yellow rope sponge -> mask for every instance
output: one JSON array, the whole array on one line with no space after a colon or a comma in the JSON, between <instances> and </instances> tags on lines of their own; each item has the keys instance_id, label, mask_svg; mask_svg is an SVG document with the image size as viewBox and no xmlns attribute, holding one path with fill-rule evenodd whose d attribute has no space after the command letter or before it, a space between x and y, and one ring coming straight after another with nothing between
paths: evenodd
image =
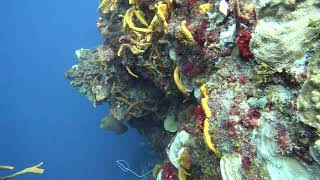
<instances>
[{"instance_id":1,"label":"yellow rope sponge","mask_svg":"<svg viewBox=\"0 0 320 180\"><path fill-rule=\"evenodd\" d=\"M103 0L98 7L98 9L102 9L106 4L109 0Z\"/></svg>"},{"instance_id":2,"label":"yellow rope sponge","mask_svg":"<svg viewBox=\"0 0 320 180\"><path fill-rule=\"evenodd\" d=\"M128 73L132 76L138 79L139 77L131 71L131 69L127 66L125 66Z\"/></svg>"},{"instance_id":3,"label":"yellow rope sponge","mask_svg":"<svg viewBox=\"0 0 320 180\"><path fill-rule=\"evenodd\" d=\"M205 84L200 87L200 91L202 96L201 103L201 105L204 111L207 118L210 118L211 117L211 113L210 109L208 105L208 99L207 90Z\"/></svg>"},{"instance_id":4,"label":"yellow rope sponge","mask_svg":"<svg viewBox=\"0 0 320 180\"><path fill-rule=\"evenodd\" d=\"M189 41L194 42L195 42L195 41L190 31L187 29L186 24L186 20L183 20L180 25L181 29L183 33Z\"/></svg>"},{"instance_id":5,"label":"yellow rope sponge","mask_svg":"<svg viewBox=\"0 0 320 180\"><path fill-rule=\"evenodd\" d=\"M132 7L128 9L125 14L123 22L123 29L125 29L128 24L128 26L129 28L135 31L140 32L147 33L151 33L152 31L152 30L145 28L140 28L135 26L133 22L133 16L135 11L135 7Z\"/></svg>"},{"instance_id":6,"label":"yellow rope sponge","mask_svg":"<svg viewBox=\"0 0 320 180\"><path fill-rule=\"evenodd\" d=\"M206 143L210 150L211 149L217 157L221 158L221 154L220 153L215 147L215 146L212 142L211 137L209 131L209 118L206 118L204 124L204 129L203 131L204 139Z\"/></svg>"},{"instance_id":7,"label":"yellow rope sponge","mask_svg":"<svg viewBox=\"0 0 320 180\"><path fill-rule=\"evenodd\" d=\"M39 167L44 163L42 162L37 165L33 166L29 168L24 169L11 175L3 177L0 177L1 180L6 180L11 179L17 176L28 173L43 174L44 170L45 169L40 169ZM5 167L10 168L8 169L13 169L13 167L7 166L1 166L2 168Z\"/></svg>"},{"instance_id":8,"label":"yellow rope sponge","mask_svg":"<svg viewBox=\"0 0 320 180\"><path fill-rule=\"evenodd\" d=\"M201 93L203 97L201 100L201 105L205 113L206 117L205 121L204 122L203 137L206 143L210 150L212 150L216 156L220 158L221 156L220 152L216 149L214 144L212 143L211 136L209 132L209 120L212 115L208 105L208 99L207 90L205 85L202 85L200 88Z\"/></svg>"},{"instance_id":9,"label":"yellow rope sponge","mask_svg":"<svg viewBox=\"0 0 320 180\"><path fill-rule=\"evenodd\" d=\"M187 90L185 86L184 86L180 80L179 73L179 69L177 66L174 71L174 79L175 83L180 91L187 96L191 95L190 94Z\"/></svg>"},{"instance_id":10,"label":"yellow rope sponge","mask_svg":"<svg viewBox=\"0 0 320 180\"><path fill-rule=\"evenodd\" d=\"M128 1L130 5L133 5L137 3L137 1L135 0L130 0Z\"/></svg>"},{"instance_id":11,"label":"yellow rope sponge","mask_svg":"<svg viewBox=\"0 0 320 180\"><path fill-rule=\"evenodd\" d=\"M155 8L156 13L153 18L148 28L149 29L153 31L157 31L161 32L162 31L166 32L168 25L167 21L166 21L169 16L169 12L170 8L172 5L172 1L168 1L168 4L162 2L164 1L159 1L158 3L154 5L154 10Z\"/></svg>"},{"instance_id":12,"label":"yellow rope sponge","mask_svg":"<svg viewBox=\"0 0 320 180\"><path fill-rule=\"evenodd\" d=\"M144 17L145 17L145 13L144 15L143 11L139 10L135 10L134 13L137 18L141 23L147 27L148 27L148 24Z\"/></svg>"},{"instance_id":13,"label":"yellow rope sponge","mask_svg":"<svg viewBox=\"0 0 320 180\"><path fill-rule=\"evenodd\" d=\"M103 9L102 13L106 14L108 13L110 9L114 9L115 7L116 5L117 7L118 1L119 0L103 0L98 7L98 9ZM109 2L110 1L112 2Z\"/></svg>"},{"instance_id":14,"label":"yellow rope sponge","mask_svg":"<svg viewBox=\"0 0 320 180\"><path fill-rule=\"evenodd\" d=\"M15 168L12 166L0 166L0 170L11 170Z\"/></svg>"}]
</instances>

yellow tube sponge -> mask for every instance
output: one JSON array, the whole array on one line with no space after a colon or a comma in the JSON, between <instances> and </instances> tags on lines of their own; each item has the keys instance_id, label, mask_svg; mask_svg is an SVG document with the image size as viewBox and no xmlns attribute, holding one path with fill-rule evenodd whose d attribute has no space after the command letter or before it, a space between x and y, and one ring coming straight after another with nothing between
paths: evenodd
<instances>
[{"instance_id":1,"label":"yellow tube sponge","mask_svg":"<svg viewBox=\"0 0 320 180\"><path fill-rule=\"evenodd\" d=\"M102 9L106 4L109 0L102 0L102 1L98 7L98 9Z\"/></svg>"},{"instance_id":2,"label":"yellow tube sponge","mask_svg":"<svg viewBox=\"0 0 320 180\"><path fill-rule=\"evenodd\" d=\"M3 177L0 177L0 180L6 180L11 179L17 176L28 173L43 174L44 170L45 169L38 168L44 163L42 162L37 165L24 169L11 175ZM13 170L13 167L12 168Z\"/></svg>"},{"instance_id":3,"label":"yellow tube sponge","mask_svg":"<svg viewBox=\"0 0 320 180\"><path fill-rule=\"evenodd\" d=\"M211 136L209 130L210 125L209 124L209 120L212 115L210 109L208 105L208 99L207 90L205 85L202 85L200 88L201 93L203 97L202 97L201 101L201 105L205 113L206 117L205 121L204 122L203 137L206 143L210 150L212 150L216 156L220 158L221 156L220 152L216 149L214 144L212 143Z\"/></svg>"},{"instance_id":4,"label":"yellow tube sponge","mask_svg":"<svg viewBox=\"0 0 320 180\"><path fill-rule=\"evenodd\" d=\"M138 79L139 77L131 71L131 69L127 66L125 66L128 73L132 76Z\"/></svg>"},{"instance_id":5,"label":"yellow tube sponge","mask_svg":"<svg viewBox=\"0 0 320 180\"><path fill-rule=\"evenodd\" d=\"M212 150L215 155L220 158L221 156L220 152L216 149L214 144L212 143L211 136L209 132L209 118L206 118L204 122L204 126L203 133L204 139L206 143L210 150Z\"/></svg>"},{"instance_id":6,"label":"yellow tube sponge","mask_svg":"<svg viewBox=\"0 0 320 180\"><path fill-rule=\"evenodd\" d=\"M208 105L208 99L207 90L205 84L201 86L200 89L201 95L202 93L201 105L204 111L207 118L210 118L212 114L211 115L211 111Z\"/></svg>"},{"instance_id":7,"label":"yellow tube sponge","mask_svg":"<svg viewBox=\"0 0 320 180\"><path fill-rule=\"evenodd\" d=\"M183 20L180 25L181 29L183 33L189 41L194 42L195 42L195 41L190 31L187 29L186 24L186 20Z\"/></svg>"},{"instance_id":8,"label":"yellow tube sponge","mask_svg":"<svg viewBox=\"0 0 320 180\"><path fill-rule=\"evenodd\" d=\"M133 21L133 15L134 7L129 8L126 12L123 20L126 22L124 23L130 27L134 26Z\"/></svg>"},{"instance_id":9,"label":"yellow tube sponge","mask_svg":"<svg viewBox=\"0 0 320 180\"><path fill-rule=\"evenodd\" d=\"M127 24L129 28L134 30L134 31L147 33L151 33L153 31L147 28L140 28L135 26L133 22L133 17L135 9L135 7L132 7L127 10L123 20L124 21L126 22L123 22L123 28L124 30L127 26Z\"/></svg>"},{"instance_id":10,"label":"yellow tube sponge","mask_svg":"<svg viewBox=\"0 0 320 180\"><path fill-rule=\"evenodd\" d=\"M168 7L165 3L164 5L161 1L159 3L155 5L156 10L157 12L156 11L156 16L159 18L162 23L164 27L163 27L165 30L168 26L168 22L167 24L166 20L168 17Z\"/></svg>"},{"instance_id":11,"label":"yellow tube sponge","mask_svg":"<svg viewBox=\"0 0 320 180\"><path fill-rule=\"evenodd\" d=\"M98 9L103 9L103 11L101 11L105 14L108 13L110 9L115 9L116 5L117 7L118 1L119 0L103 0L98 7Z\"/></svg>"},{"instance_id":12,"label":"yellow tube sponge","mask_svg":"<svg viewBox=\"0 0 320 180\"><path fill-rule=\"evenodd\" d=\"M138 3L137 2L137 0L130 0L128 1L130 5Z\"/></svg>"},{"instance_id":13,"label":"yellow tube sponge","mask_svg":"<svg viewBox=\"0 0 320 180\"><path fill-rule=\"evenodd\" d=\"M146 15L140 10L134 10L134 13L138 20L144 25L148 27L148 24L144 17Z\"/></svg>"},{"instance_id":14,"label":"yellow tube sponge","mask_svg":"<svg viewBox=\"0 0 320 180\"><path fill-rule=\"evenodd\" d=\"M180 91L187 96L191 95L190 94L187 90L187 89L182 83L180 80L179 73L179 69L177 66L174 71L174 79L175 83Z\"/></svg>"},{"instance_id":15,"label":"yellow tube sponge","mask_svg":"<svg viewBox=\"0 0 320 180\"><path fill-rule=\"evenodd\" d=\"M0 170L11 170L15 168L11 166L1 166L0 164Z\"/></svg>"},{"instance_id":16,"label":"yellow tube sponge","mask_svg":"<svg viewBox=\"0 0 320 180\"><path fill-rule=\"evenodd\" d=\"M168 24L166 21L169 15L169 9L172 5L172 1L168 1L168 4L166 4L161 1L159 1L154 7L156 11L156 13L151 22L148 28L154 31L162 31L166 32L167 26L168 28Z\"/></svg>"},{"instance_id":17,"label":"yellow tube sponge","mask_svg":"<svg viewBox=\"0 0 320 180\"><path fill-rule=\"evenodd\" d=\"M212 9L213 5L209 3L207 3L199 5L199 8L200 14L204 14L208 12Z\"/></svg>"}]
</instances>

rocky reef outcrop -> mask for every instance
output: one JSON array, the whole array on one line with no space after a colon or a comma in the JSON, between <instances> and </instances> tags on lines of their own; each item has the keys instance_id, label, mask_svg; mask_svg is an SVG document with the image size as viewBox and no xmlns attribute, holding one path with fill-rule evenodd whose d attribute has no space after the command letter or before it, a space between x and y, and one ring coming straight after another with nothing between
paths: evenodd
<instances>
[{"instance_id":1,"label":"rocky reef outcrop","mask_svg":"<svg viewBox=\"0 0 320 180\"><path fill-rule=\"evenodd\" d=\"M129 125L146 137L155 150L163 157L164 161L157 164L150 178L166 180L173 179L204 179L315 179L320 177L319 154L319 98L320 4L317 0L251 0L247 1L235 0L202 1L186 0L102 0L99 6L100 14L97 24L97 28L105 39L103 44L93 49L81 49L76 51L78 62L65 75L79 92L85 94L95 107L104 102L109 102L109 113L102 119L101 127L119 134L125 133Z\"/></svg>"}]
</instances>

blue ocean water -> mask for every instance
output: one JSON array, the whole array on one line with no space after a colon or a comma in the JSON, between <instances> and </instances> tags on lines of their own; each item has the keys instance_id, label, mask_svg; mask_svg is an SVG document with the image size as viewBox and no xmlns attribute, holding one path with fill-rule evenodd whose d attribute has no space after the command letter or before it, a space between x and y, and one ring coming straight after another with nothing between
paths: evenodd
<instances>
[{"instance_id":1,"label":"blue ocean water","mask_svg":"<svg viewBox=\"0 0 320 180\"><path fill-rule=\"evenodd\" d=\"M69 85L69 81L64 76L64 72L76 62L74 51L79 48L91 48L104 42L96 28L96 21L98 16L97 9L98 1L57 0L51 1L42 1L38 0L22 1L2 0L0 8L0 72L1 76L0 93L0 165L10 165L15 166L17 170L31 166L43 161L45 171L43 175L28 174L15 178L22 180L102 180L106 179L119 180L137 179L131 174L122 172L115 164L116 159L126 159L135 171L141 173L141 162L148 162L152 164L153 154L144 139L136 131L131 129L125 135L119 136L103 130L99 128L100 120L105 114L107 109L107 104L94 108L90 102ZM1 171L0 176L8 175L11 171Z\"/></svg>"}]
</instances>

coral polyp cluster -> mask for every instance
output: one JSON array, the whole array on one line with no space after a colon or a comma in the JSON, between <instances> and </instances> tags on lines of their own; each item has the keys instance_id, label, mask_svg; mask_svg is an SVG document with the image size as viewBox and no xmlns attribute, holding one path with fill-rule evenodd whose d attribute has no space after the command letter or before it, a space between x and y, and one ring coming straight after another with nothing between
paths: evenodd
<instances>
[{"instance_id":1,"label":"coral polyp cluster","mask_svg":"<svg viewBox=\"0 0 320 180\"><path fill-rule=\"evenodd\" d=\"M151 179L198 179L315 179L320 176L319 124L320 120L319 62L320 40L320 3L316 0L292 1L262 0L219 0L215 1L173 0L102 0L98 8L101 12L96 26L106 40L103 44L94 49L81 49L76 51L78 61L65 75L76 89L87 96L94 106L107 102L109 106L109 112L102 118L101 127L118 134L124 134L129 127L137 129L149 142L163 160L156 164Z\"/></svg>"}]
</instances>

